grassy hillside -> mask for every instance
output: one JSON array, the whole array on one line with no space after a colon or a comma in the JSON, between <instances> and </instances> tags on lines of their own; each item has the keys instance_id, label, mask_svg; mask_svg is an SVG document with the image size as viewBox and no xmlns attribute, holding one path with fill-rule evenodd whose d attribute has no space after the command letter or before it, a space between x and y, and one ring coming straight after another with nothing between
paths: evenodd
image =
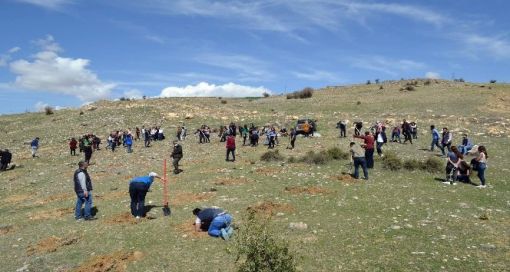
<instances>
[{"instance_id":1,"label":"grassy hillside","mask_svg":"<svg viewBox=\"0 0 510 272\"><path fill-rule=\"evenodd\" d=\"M271 227L279 237L288 241L300 271L370 271L379 270L402 271L503 271L508 269L510 256L510 170L507 159L510 149L510 86L503 84L482 85L444 81L419 81L414 91L401 90L407 81L380 84L323 88L308 99L287 99L283 95L258 99L176 98L110 102L102 101L80 109L59 110L52 115L34 113L0 116L0 148L9 148L18 167L12 171L0 172L0 261L3 271L81 271L93 267L101 271L175 271L235 271L234 257L225 250L230 243L192 232L192 210L198 206L220 206L231 212L238 225L250 206L262 212L273 212ZM403 170L396 172L383 169L379 157L370 173L370 182L352 180L342 175L348 161L332 161L322 165L280 162L266 163L259 158L267 150L265 146L243 147L241 138L237 138L236 163L224 162L225 147L214 134L210 144L199 144L192 132L204 123L214 128L230 123L263 125L267 123L290 127L301 116L317 118L320 137L298 138L294 150L285 149L289 139L281 138L277 148L284 157L301 157L308 152L337 147L347 151L350 138L339 138L335 124L341 119L365 122L365 129L376 120L386 121L390 127L405 119L417 121L420 136L413 145L390 143L384 146L385 151L393 151L405 158L425 159L440 154L422 150L430 146L429 125L434 124L439 128L447 125L454 133L454 144L459 144L461 131L468 133L474 142L486 144L490 158L486 176L489 187L482 190L466 184L447 186L435 180L445 174ZM152 147L144 148L142 142L134 142L134 153L128 154L121 147L114 153L103 149L94 153L89 171L94 184L94 203L98 210L96 221L77 223L72 215L75 201L71 176L82 156L69 156L67 139L94 132L104 140L110 131L143 126L162 125L167 138L164 142L154 142ZM128 182L132 177L153 171L161 173L163 159L169 159L172 139L180 122L184 122L191 135L183 143L184 157L181 162L184 172L176 176L169 174L172 215L164 218L160 207L153 208L149 213L157 219L136 221L129 216ZM146 200L151 205L160 205L162 198L162 184L154 184ZM31 158L27 142L36 136L41 137L39 158ZM289 229L289 223L307 223L305 230ZM472 181L479 182L474 174Z\"/></svg>"}]
</instances>

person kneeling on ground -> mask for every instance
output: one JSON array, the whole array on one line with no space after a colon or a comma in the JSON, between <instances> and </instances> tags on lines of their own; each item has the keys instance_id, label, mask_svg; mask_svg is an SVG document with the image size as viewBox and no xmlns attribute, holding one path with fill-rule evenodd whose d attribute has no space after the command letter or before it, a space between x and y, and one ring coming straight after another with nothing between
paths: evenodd
<instances>
[{"instance_id":1,"label":"person kneeling on ground","mask_svg":"<svg viewBox=\"0 0 510 272\"><path fill-rule=\"evenodd\" d=\"M210 236L215 237L220 237L225 240L227 240L230 238L234 231L231 225L232 220L232 216L228 213L218 208L204 208L206 209L195 208L192 212L196 217L194 225L195 225L195 231L207 231Z\"/></svg>"},{"instance_id":2,"label":"person kneeling on ground","mask_svg":"<svg viewBox=\"0 0 510 272\"><path fill-rule=\"evenodd\" d=\"M156 173L151 172L146 176L136 177L131 180L129 186L129 190L131 201L131 214L138 219L145 216L145 198L147 193L155 178L161 179Z\"/></svg>"}]
</instances>

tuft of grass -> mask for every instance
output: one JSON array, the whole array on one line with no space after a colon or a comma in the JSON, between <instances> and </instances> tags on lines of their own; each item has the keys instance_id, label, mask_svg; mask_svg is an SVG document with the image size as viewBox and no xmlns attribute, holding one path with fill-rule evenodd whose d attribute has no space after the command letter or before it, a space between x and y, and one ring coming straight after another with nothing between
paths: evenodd
<instances>
[{"instance_id":1,"label":"tuft of grass","mask_svg":"<svg viewBox=\"0 0 510 272\"><path fill-rule=\"evenodd\" d=\"M300 160L302 162L310 164L325 164L329 161L332 159L326 151L320 151L316 153L317 152L312 151L308 151Z\"/></svg>"},{"instance_id":2,"label":"tuft of grass","mask_svg":"<svg viewBox=\"0 0 510 272\"><path fill-rule=\"evenodd\" d=\"M401 169L402 169L402 160L398 157L396 153L392 152L387 152L383 158L382 162L383 166L383 168L393 171L397 171Z\"/></svg>"},{"instance_id":3,"label":"tuft of grass","mask_svg":"<svg viewBox=\"0 0 510 272\"><path fill-rule=\"evenodd\" d=\"M298 159L294 156L290 156L287 160L288 163L294 163L298 162Z\"/></svg>"},{"instance_id":4,"label":"tuft of grass","mask_svg":"<svg viewBox=\"0 0 510 272\"><path fill-rule=\"evenodd\" d=\"M327 152L328 156L335 160L345 160L349 159L350 154L347 152L337 147L334 147L327 150Z\"/></svg>"},{"instance_id":5,"label":"tuft of grass","mask_svg":"<svg viewBox=\"0 0 510 272\"><path fill-rule=\"evenodd\" d=\"M227 100L221 100L221 104L227 104Z\"/></svg>"},{"instance_id":6,"label":"tuft of grass","mask_svg":"<svg viewBox=\"0 0 510 272\"><path fill-rule=\"evenodd\" d=\"M410 160L405 160L402 165L404 169L412 171L417 170L421 168L422 164L419 160L413 159L408 159Z\"/></svg>"},{"instance_id":7,"label":"tuft of grass","mask_svg":"<svg viewBox=\"0 0 510 272\"><path fill-rule=\"evenodd\" d=\"M262 155L260 159L262 161L270 162L271 161L283 161L284 159L284 157L280 154L278 150L273 150L275 151L268 151L263 154Z\"/></svg>"},{"instance_id":8,"label":"tuft of grass","mask_svg":"<svg viewBox=\"0 0 510 272\"><path fill-rule=\"evenodd\" d=\"M443 163L440 159L433 157L431 157L429 158L423 162L422 161L421 169L428 172L433 173L441 172L443 169Z\"/></svg>"}]
</instances>

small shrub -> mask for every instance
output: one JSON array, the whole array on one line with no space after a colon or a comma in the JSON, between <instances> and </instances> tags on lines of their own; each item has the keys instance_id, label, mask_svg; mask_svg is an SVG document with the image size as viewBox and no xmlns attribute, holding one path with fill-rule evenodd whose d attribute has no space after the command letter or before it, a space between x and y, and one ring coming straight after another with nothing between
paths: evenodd
<instances>
[{"instance_id":1,"label":"small shrub","mask_svg":"<svg viewBox=\"0 0 510 272\"><path fill-rule=\"evenodd\" d=\"M383 158L382 162L383 166L383 168L393 171L396 171L401 169L402 167L402 162L400 158L393 152L387 152Z\"/></svg>"},{"instance_id":2,"label":"small shrub","mask_svg":"<svg viewBox=\"0 0 510 272\"><path fill-rule=\"evenodd\" d=\"M381 84L379 87L379 90L383 90L384 88Z\"/></svg>"},{"instance_id":3,"label":"small shrub","mask_svg":"<svg viewBox=\"0 0 510 272\"><path fill-rule=\"evenodd\" d=\"M324 164L331 160L332 159L326 151L320 151L316 153L312 151L309 151L302 157L300 161L305 163L312 164Z\"/></svg>"},{"instance_id":4,"label":"small shrub","mask_svg":"<svg viewBox=\"0 0 510 272\"><path fill-rule=\"evenodd\" d=\"M422 162L421 169L428 172L433 173L441 172L443 170L444 166L443 162L439 159L437 158L431 157L426 160L427 161Z\"/></svg>"},{"instance_id":5,"label":"small shrub","mask_svg":"<svg viewBox=\"0 0 510 272\"><path fill-rule=\"evenodd\" d=\"M367 80L366 85L370 85L371 83L371 81L369 80Z\"/></svg>"},{"instance_id":6,"label":"small shrub","mask_svg":"<svg viewBox=\"0 0 510 272\"><path fill-rule=\"evenodd\" d=\"M408 86L407 87L406 85L405 90L410 91L415 91L415 87L411 85Z\"/></svg>"},{"instance_id":7,"label":"small shrub","mask_svg":"<svg viewBox=\"0 0 510 272\"><path fill-rule=\"evenodd\" d=\"M420 161L413 159L408 160L404 161L403 166L404 169L409 170L411 171L416 170L421 168L421 164Z\"/></svg>"},{"instance_id":8,"label":"small shrub","mask_svg":"<svg viewBox=\"0 0 510 272\"><path fill-rule=\"evenodd\" d=\"M221 100L221 104L227 104L227 100Z\"/></svg>"},{"instance_id":9,"label":"small shrub","mask_svg":"<svg viewBox=\"0 0 510 272\"><path fill-rule=\"evenodd\" d=\"M273 150L275 151L268 151L263 154L260 159L263 161L269 162L272 161L283 161L284 159L284 157L280 154L278 150Z\"/></svg>"},{"instance_id":10,"label":"small shrub","mask_svg":"<svg viewBox=\"0 0 510 272\"><path fill-rule=\"evenodd\" d=\"M337 147L334 147L327 150L327 153L331 159L338 160L345 160L349 159L349 153Z\"/></svg>"},{"instance_id":11,"label":"small shrub","mask_svg":"<svg viewBox=\"0 0 510 272\"><path fill-rule=\"evenodd\" d=\"M289 163L294 163L298 162L298 159L294 156L290 156L287 161Z\"/></svg>"},{"instance_id":12,"label":"small shrub","mask_svg":"<svg viewBox=\"0 0 510 272\"><path fill-rule=\"evenodd\" d=\"M79 115L83 115L85 113L82 111L80 111Z\"/></svg>"},{"instance_id":13,"label":"small shrub","mask_svg":"<svg viewBox=\"0 0 510 272\"><path fill-rule=\"evenodd\" d=\"M295 99L299 98L302 99L309 98L313 96L314 89L309 87L307 87L303 89L304 90L294 92L286 95L287 99Z\"/></svg>"},{"instance_id":14,"label":"small shrub","mask_svg":"<svg viewBox=\"0 0 510 272\"><path fill-rule=\"evenodd\" d=\"M424 83L424 85L430 85L432 83L430 79L427 79Z\"/></svg>"},{"instance_id":15,"label":"small shrub","mask_svg":"<svg viewBox=\"0 0 510 272\"><path fill-rule=\"evenodd\" d=\"M357 105L361 105L361 101L357 101L356 103Z\"/></svg>"},{"instance_id":16,"label":"small shrub","mask_svg":"<svg viewBox=\"0 0 510 272\"><path fill-rule=\"evenodd\" d=\"M266 98L270 96L270 94L266 92L264 92L263 94L263 98L264 97Z\"/></svg>"},{"instance_id":17,"label":"small shrub","mask_svg":"<svg viewBox=\"0 0 510 272\"><path fill-rule=\"evenodd\" d=\"M255 212L251 211L245 220L245 224L241 225L235 234L233 244L227 248L227 251L235 256L235 261L237 265L237 271L242 272L270 271L281 272L292 272L296 271L296 267L295 258L289 248L288 242L278 237L269 227L269 219L263 219L257 218Z\"/></svg>"},{"instance_id":18,"label":"small shrub","mask_svg":"<svg viewBox=\"0 0 510 272\"><path fill-rule=\"evenodd\" d=\"M490 80L490 83L493 84L497 82L497 80Z\"/></svg>"},{"instance_id":19,"label":"small shrub","mask_svg":"<svg viewBox=\"0 0 510 272\"><path fill-rule=\"evenodd\" d=\"M54 114L54 109L50 106L45 106L44 109L44 111L46 115L50 115Z\"/></svg>"}]
</instances>

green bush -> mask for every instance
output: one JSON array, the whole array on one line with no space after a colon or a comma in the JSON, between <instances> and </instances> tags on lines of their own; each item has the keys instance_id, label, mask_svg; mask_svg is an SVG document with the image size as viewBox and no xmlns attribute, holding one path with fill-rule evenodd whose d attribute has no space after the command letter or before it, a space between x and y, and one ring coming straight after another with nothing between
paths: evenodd
<instances>
[{"instance_id":1,"label":"green bush","mask_svg":"<svg viewBox=\"0 0 510 272\"><path fill-rule=\"evenodd\" d=\"M310 151L306 153L300 160L302 162L310 164L324 164L331 160L331 158L326 151L320 151L316 153L312 151Z\"/></svg>"},{"instance_id":2,"label":"green bush","mask_svg":"<svg viewBox=\"0 0 510 272\"><path fill-rule=\"evenodd\" d=\"M268 219L262 220L256 217L256 212L250 212L247 219L243 225L237 230L232 246L227 247L227 251L235 256L236 262L238 267L237 271L242 272L274 271L275 272L291 272L296 271L295 259L289 248L288 242L282 239L278 238L268 225Z\"/></svg>"},{"instance_id":3,"label":"green bush","mask_svg":"<svg viewBox=\"0 0 510 272\"><path fill-rule=\"evenodd\" d=\"M345 160L349 159L350 154L347 152L337 147L334 147L327 150L327 154L330 155L328 156L335 160Z\"/></svg>"},{"instance_id":4,"label":"green bush","mask_svg":"<svg viewBox=\"0 0 510 272\"><path fill-rule=\"evenodd\" d=\"M284 160L284 157L280 154L278 150L273 150L275 151L268 151L264 153L261 157L261 160L264 161L268 162L271 161L280 161Z\"/></svg>"},{"instance_id":5,"label":"green bush","mask_svg":"<svg viewBox=\"0 0 510 272\"><path fill-rule=\"evenodd\" d=\"M403 163L403 168L411 171L416 170L421 168L422 164L421 162L415 159L408 159L410 160L405 160Z\"/></svg>"},{"instance_id":6,"label":"green bush","mask_svg":"<svg viewBox=\"0 0 510 272\"><path fill-rule=\"evenodd\" d=\"M290 156L287 161L289 163L294 163L298 162L298 159L294 156Z\"/></svg>"},{"instance_id":7,"label":"green bush","mask_svg":"<svg viewBox=\"0 0 510 272\"><path fill-rule=\"evenodd\" d=\"M44 109L44 111L46 115L50 115L54 114L54 110L53 107L49 106L45 106Z\"/></svg>"},{"instance_id":8,"label":"green bush","mask_svg":"<svg viewBox=\"0 0 510 272\"><path fill-rule=\"evenodd\" d=\"M393 171L396 171L401 169L402 167L402 162L400 158L393 152L387 152L383 158L382 162L383 166L383 168Z\"/></svg>"},{"instance_id":9,"label":"green bush","mask_svg":"<svg viewBox=\"0 0 510 272\"><path fill-rule=\"evenodd\" d=\"M302 99L309 98L313 96L314 89L309 87L307 87L300 91L296 91L286 95L287 99Z\"/></svg>"},{"instance_id":10,"label":"green bush","mask_svg":"<svg viewBox=\"0 0 510 272\"><path fill-rule=\"evenodd\" d=\"M442 171L444 167L444 163L439 159L434 157L431 157L426 160L427 161L422 162L421 169L432 173L440 172Z\"/></svg>"}]
</instances>

